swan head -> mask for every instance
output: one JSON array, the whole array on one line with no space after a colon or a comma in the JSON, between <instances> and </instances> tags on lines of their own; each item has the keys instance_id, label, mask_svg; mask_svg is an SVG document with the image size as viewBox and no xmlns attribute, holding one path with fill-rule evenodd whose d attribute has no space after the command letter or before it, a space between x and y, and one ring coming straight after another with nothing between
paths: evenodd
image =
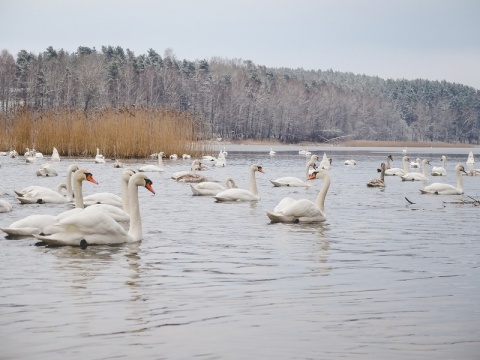
<instances>
[{"instance_id":1,"label":"swan head","mask_svg":"<svg viewBox=\"0 0 480 360\"><path fill-rule=\"evenodd\" d=\"M76 171L74 177L75 180L79 180L81 181L86 180L95 184L98 184L98 182L94 179L92 174L85 169L80 169Z\"/></svg>"},{"instance_id":2,"label":"swan head","mask_svg":"<svg viewBox=\"0 0 480 360\"><path fill-rule=\"evenodd\" d=\"M312 155L310 161L314 161L312 162L316 161L319 161L319 156L317 155Z\"/></svg>"},{"instance_id":3,"label":"swan head","mask_svg":"<svg viewBox=\"0 0 480 360\"><path fill-rule=\"evenodd\" d=\"M253 164L251 167L251 168L253 171L257 171L262 173L266 173L263 170L262 166L257 164Z\"/></svg>"},{"instance_id":4,"label":"swan head","mask_svg":"<svg viewBox=\"0 0 480 360\"><path fill-rule=\"evenodd\" d=\"M402 159L402 161L409 162L410 160L408 156L404 156Z\"/></svg>"},{"instance_id":5,"label":"swan head","mask_svg":"<svg viewBox=\"0 0 480 360\"><path fill-rule=\"evenodd\" d=\"M152 182L148 177L146 174L139 172L141 173L136 173L132 175L129 181L129 188L132 183L136 186L142 186L154 194L155 194L155 192L152 186Z\"/></svg>"},{"instance_id":6,"label":"swan head","mask_svg":"<svg viewBox=\"0 0 480 360\"><path fill-rule=\"evenodd\" d=\"M425 159L424 159L422 162L423 165L427 165L426 164L430 165L429 160ZM417 161L419 160L418 158Z\"/></svg>"},{"instance_id":7,"label":"swan head","mask_svg":"<svg viewBox=\"0 0 480 360\"><path fill-rule=\"evenodd\" d=\"M465 169L463 165L460 164L455 167L456 172L458 170L460 172L462 172L468 175L468 174Z\"/></svg>"},{"instance_id":8,"label":"swan head","mask_svg":"<svg viewBox=\"0 0 480 360\"><path fill-rule=\"evenodd\" d=\"M391 160L392 162L393 160L393 158L391 154L390 155L389 154L387 158Z\"/></svg>"}]
</instances>

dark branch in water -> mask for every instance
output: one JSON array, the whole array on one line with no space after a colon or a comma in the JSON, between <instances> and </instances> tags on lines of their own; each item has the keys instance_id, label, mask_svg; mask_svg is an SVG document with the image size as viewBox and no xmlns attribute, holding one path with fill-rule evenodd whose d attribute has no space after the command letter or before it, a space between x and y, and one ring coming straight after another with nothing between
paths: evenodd
<instances>
[{"instance_id":1,"label":"dark branch in water","mask_svg":"<svg viewBox=\"0 0 480 360\"><path fill-rule=\"evenodd\" d=\"M415 204L415 203L411 201L406 197L405 196L406 201L411 204Z\"/></svg>"}]
</instances>

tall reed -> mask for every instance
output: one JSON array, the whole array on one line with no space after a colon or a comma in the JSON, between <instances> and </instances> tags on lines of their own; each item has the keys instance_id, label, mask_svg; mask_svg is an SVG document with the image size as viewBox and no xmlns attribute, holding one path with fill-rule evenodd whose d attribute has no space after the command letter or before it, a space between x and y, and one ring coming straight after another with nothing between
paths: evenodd
<instances>
[{"instance_id":1,"label":"tall reed","mask_svg":"<svg viewBox=\"0 0 480 360\"><path fill-rule=\"evenodd\" d=\"M8 118L3 115L0 119L0 150L9 150L14 149L22 154L26 148L32 148L49 155L55 146L62 156L94 156L98 147L106 158L138 158L163 151L167 154L176 153L180 155L187 153L196 156L211 152L211 146L202 142L197 141L201 128L198 121L191 114L165 109L146 109L124 108L85 112L77 110L68 110L62 109L37 111L27 110L20 110Z\"/></svg>"}]
</instances>

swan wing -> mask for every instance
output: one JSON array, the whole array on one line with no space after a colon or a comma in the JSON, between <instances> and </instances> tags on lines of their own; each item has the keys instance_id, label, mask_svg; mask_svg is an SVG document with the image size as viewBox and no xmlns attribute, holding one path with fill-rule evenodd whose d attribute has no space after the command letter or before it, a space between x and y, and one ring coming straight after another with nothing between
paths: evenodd
<instances>
[{"instance_id":1,"label":"swan wing","mask_svg":"<svg viewBox=\"0 0 480 360\"><path fill-rule=\"evenodd\" d=\"M421 193L425 194L430 193L430 194L447 195L458 195L463 194L463 190L459 189L452 185L443 183L433 183L423 189L420 189Z\"/></svg>"},{"instance_id":2,"label":"swan wing","mask_svg":"<svg viewBox=\"0 0 480 360\"><path fill-rule=\"evenodd\" d=\"M24 218L14 222L9 226L4 228L0 228L1 230L10 235L23 236L31 235L35 234L39 234L44 227L55 222L55 215L31 215Z\"/></svg>"},{"instance_id":3,"label":"swan wing","mask_svg":"<svg viewBox=\"0 0 480 360\"><path fill-rule=\"evenodd\" d=\"M270 180L271 183L276 187L284 186L297 187L304 187L309 186L311 185L302 180L298 178L294 177L283 177L274 180Z\"/></svg>"},{"instance_id":4,"label":"swan wing","mask_svg":"<svg viewBox=\"0 0 480 360\"><path fill-rule=\"evenodd\" d=\"M233 188L231 189L227 189L221 192L214 196L217 202L236 201L255 201L260 200L260 197L255 195L249 191L244 189Z\"/></svg>"}]
</instances>

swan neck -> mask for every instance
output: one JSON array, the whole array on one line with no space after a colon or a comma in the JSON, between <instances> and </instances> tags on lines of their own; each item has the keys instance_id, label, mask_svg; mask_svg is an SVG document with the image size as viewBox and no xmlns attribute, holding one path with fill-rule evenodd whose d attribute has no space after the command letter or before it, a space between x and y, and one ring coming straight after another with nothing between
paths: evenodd
<instances>
[{"instance_id":1,"label":"swan neck","mask_svg":"<svg viewBox=\"0 0 480 360\"><path fill-rule=\"evenodd\" d=\"M125 212L129 214L130 210L129 212L130 205L128 189L128 180L130 179L124 179L122 176L121 183L121 191L122 207Z\"/></svg>"},{"instance_id":2,"label":"swan neck","mask_svg":"<svg viewBox=\"0 0 480 360\"><path fill-rule=\"evenodd\" d=\"M404 172L405 174L409 172L408 169L407 161L404 159L402 159L403 167Z\"/></svg>"},{"instance_id":3,"label":"swan neck","mask_svg":"<svg viewBox=\"0 0 480 360\"><path fill-rule=\"evenodd\" d=\"M163 162L162 155L160 154L158 154L158 165L160 169L163 169Z\"/></svg>"},{"instance_id":4,"label":"swan neck","mask_svg":"<svg viewBox=\"0 0 480 360\"><path fill-rule=\"evenodd\" d=\"M311 160L310 159L306 165L306 167L305 171L306 171L305 175L305 179L308 179L309 175L309 169L314 163L315 162Z\"/></svg>"},{"instance_id":5,"label":"swan neck","mask_svg":"<svg viewBox=\"0 0 480 360\"><path fill-rule=\"evenodd\" d=\"M422 173L425 178L426 176L426 163L424 162L422 162Z\"/></svg>"},{"instance_id":6,"label":"swan neck","mask_svg":"<svg viewBox=\"0 0 480 360\"><path fill-rule=\"evenodd\" d=\"M82 181L77 179L74 179L73 184L73 190L75 202L75 208L79 208L83 209L84 207L83 195L82 188Z\"/></svg>"},{"instance_id":7,"label":"swan neck","mask_svg":"<svg viewBox=\"0 0 480 360\"><path fill-rule=\"evenodd\" d=\"M130 223L129 234L132 242L140 241L142 238L142 225L139 205L138 192L138 187L133 181L128 183L128 191L130 207Z\"/></svg>"},{"instance_id":8,"label":"swan neck","mask_svg":"<svg viewBox=\"0 0 480 360\"><path fill-rule=\"evenodd\" d=\"M330 176L327 174L324 179L320 190L315 203L316 205L324 215L325 211L324 207L326 195L328 191L330 184Z\"/></svg>"},{"instance_id":9,"label":"swan neck","mask_svg":"<svg viewBox=\"0 0 480 360\"><path fill-rule=\"evenodd\" d=\"M456 169L457 186L457 190L458 189L461 191L463 191L463 181L461 173L459 169Z\"/></svg>"},{"instance_id":10,"label":"swan neck","mask_svg":"<svg viewBox=\"0 0 480 360\"><path fill-rule=\"evenodd\" d=\"M256 170L252 169L250 171L250 192L256 196L258 196L258 192L255 175L255 171Z\"/></svg>"},{"instance_id":11,"label":"swan neck","mask_svg":"<svg viewBox=\"0 0 480 360\"><path fill-rule=\"evenodd\" d=\"M74 196L72 186L72 176L73 172L69 170L67 170L66 182L66 186L67 194L66 198L68 202L72 201Z\"/></svg>"},{"instance_id":12,"label":"swan neck","mask_svg":"<svg viewBox=\"0 0 480 360\"><path fill-rule=\"evenodd\" d=\"M384 182L385 172L385 166L383 166L381 170L380 180L383 182Z\"/></svg>"}]
</instances>

